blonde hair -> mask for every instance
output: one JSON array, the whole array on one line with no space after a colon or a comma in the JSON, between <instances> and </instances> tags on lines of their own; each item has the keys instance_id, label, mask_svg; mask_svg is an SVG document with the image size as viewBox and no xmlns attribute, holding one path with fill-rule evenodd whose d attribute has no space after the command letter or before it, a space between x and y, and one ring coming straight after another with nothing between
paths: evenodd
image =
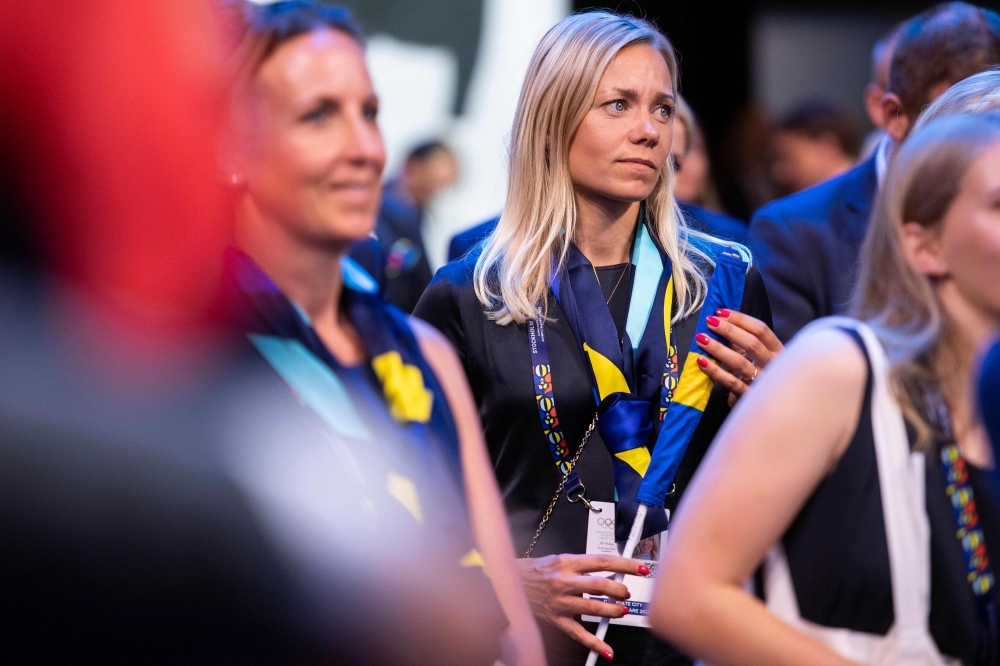
<instances>
[{"instance_id":1,"label":"blonde hair","mask_svg":"<svg viewBox=\"0 0 1000 666\"><path fill-rule=\"evenodd\" d=\"M664 57L677 98L678 68L672 45L655 27L642 19L598 11L571 15L554 26L543 37L531 59L519 97L511 137L506 203L496 230L486 241L474 271L474 291L490 317L501 325L523 322L547 311L547 296L554 262L560 270L575 230L577 212L568 162L570 142L591 104L605 69L622 49L633 44L649 44ZM706 274L715 261L710 254L691 242L696 238L711 242L721 242L687 228L673 194L673 172L668 159L645 203L646 218L652 231L672 262L677 308L676 317L686 316L701 306L706 289Z\"/></svg>"},{"instance_id":2,"label":"blonde hair","mask_svg":"<svg viewBox=\"0 0 1000 666\"><path fill-rule=\"evenodd\" d=\"M893 160L877 200L875 212L862 249L861 268L852 314L869 323L885 346L890 360L890 381L903 413L916 429L918 449L927 450L936 434L925 416L924 390L937 385L946 395L963 383L974 351L949 318L938 297L932 278L916 270L907 259L902 244L903 224L914 222L926 228L937 229L959 192L969 166L989 147L1000 141L1000 112L975 115L952 115L928 122L906 140Z\"/></svg>"},{"instance_id":3,"label":"blonde hair","mask_svg":"<svg viewBox=\"0 0 1000 666\"><path fill-rule=\"evenodd\" d=\"M950 87L932 103L923 110L913 128L914 132L936 119L944 116L963 113L973 114L1000 110L1000 68L992 68L962 80Z\"/></svg>"}]
</instances>

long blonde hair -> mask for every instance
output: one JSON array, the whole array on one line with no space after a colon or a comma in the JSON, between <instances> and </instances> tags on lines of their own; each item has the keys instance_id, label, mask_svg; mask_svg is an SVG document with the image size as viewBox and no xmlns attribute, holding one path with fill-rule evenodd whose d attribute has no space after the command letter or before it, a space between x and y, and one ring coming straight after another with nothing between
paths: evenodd
<instances>
[{"instance_id":1,"label":"long blonde hair","mask_svg":"<svg viewBox=\"0 0 1000 666\"><path fill-rule=\"evenodd\" d=\"M602 74L621 49L634 44L648 43L665 58L676 99L679 71L673 48L663 34L645 20L599 11L571 15L547 31L532 56L519 97L511 136L507 197L498 226L486 242L474 270L475 293L491 318L500 324L521 323L545 312L554 259L560 269L576 227L577 213L568 160L570 142L592 103ZM678 318L694 312L704 299L709 269L714 265L713 257L690 241L696 237L712 242L718 241L687 228L673 194L673 174L669 159L644 205L647 221L672 263Z\"/></svg>"},{"instance_id":2,"label":"long blonde hair","mask_svg":"<svg viewBox=\"0 0 1000 666\"><path fill-rule=\"evenodd\" d=\"M930 229L939 229L944 217L958 194L968 168L986 149L1000 141L1000 113L991 112L977 115L954 115L936 119L917 130L906 140L893 160L877 200L874 214L863 246L858 287L852 313L869 323L885 346L890 360L890 379L895 395L906 417L917 431L917 447L926 451L936 434L925 416L924 389L937 385L946 395L962 385L974 352L943 308L931 277L916 270L907 259L902 244L904 223L914 222Z\"/></svg>"}]
</instances>

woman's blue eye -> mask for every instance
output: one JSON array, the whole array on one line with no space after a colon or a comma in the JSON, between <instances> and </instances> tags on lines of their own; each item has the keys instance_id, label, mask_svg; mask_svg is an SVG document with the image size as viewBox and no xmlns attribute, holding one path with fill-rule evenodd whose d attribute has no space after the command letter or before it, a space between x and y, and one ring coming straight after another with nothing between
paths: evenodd
<instances>
[{"instance_id":1,"label":"woman's blue eye","mask_svg":"<svg viewBox=\"0 0 1000 666\"><path fill-rule=\"evenodd\" d=\"M300 120L307 123L315 124L319 124L325 121L331 114L334 110L333 105L326 103L322 103L301 116Z\"/></svg>"},{"instance_id":2,"label":"woman's blue eye","mask_svg":"<svg viewBox=\"0 0 1000 666\"><path fill-rule=\"evenodd\" d=\"M609 105L614 112L620 113L626 110L626 102L623 100L615 100L609 103Z\"/></svg>"},{"instance_id":3,"label":"woman's blue eye","mask_svg":"<svg viewBox=\"0 0 1000 666\"><path fill-rule=\"evenodd\" d=\"M302 119L306 122L313 123L317 123L322 121L327 115L327 109L317 109L304 115Z\"/></svg>"},{"instance_id":4,"label":"woman's blue eye","mask_svg":"<svg viewBox=\"0 0 1000 666\"><path fill-rule=\"evenodd\" d=\"M660 107L661 117L665 118L669 118L673 117L674 113L674 107L666 105Z\"/></svg>"}]
</instances>

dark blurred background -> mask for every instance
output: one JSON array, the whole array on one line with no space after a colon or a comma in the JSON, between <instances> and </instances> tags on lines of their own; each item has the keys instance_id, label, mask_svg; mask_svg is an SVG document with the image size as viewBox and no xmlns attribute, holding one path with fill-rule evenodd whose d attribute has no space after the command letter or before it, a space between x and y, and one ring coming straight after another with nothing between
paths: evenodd
<instances>
[{"instance_id":1,"label":"dark blurred background","mask_svg":"<svg viewBox=\"0 0 1000 666\"><path fill-rule=\"evenodd\" d=\"M398 178L408 152L425 141L439 140L456 156L458 178L437 192L425 206L419 232L432 270L442 263L450 236L498 214L504 200L508 138L518 92L531 53L543 32L569 12L601 7L653 20L672 41L680 57L682 92L703 131L687 138L690 150L678 182L678 198L746 220L762 204L834 176L868 157L880 138L865 107L866 87L873 80L872 47L902 21L937 3L908 0L799 0L751 0L739 3L649 0L327 0L349 5L369 33L369 62L383 105L380 121L389 152L386 180ZM996 9L997 3L979 3Z\"/></svg>"},{"instance_id":2,"label":"dark blurred background","mask_svg":"<svg viewBox=\"0 0 1000 666\"><path fill-rule=\"evenodd\" d=\"M863 91L870 78L870 53L876 41L900 21L936 3L881 0L876 2L804 0L794 2L751 0L732 4L694 1L616 0L609 2L574 2L574 10L599 7L640 15L657 23L680 53L682 92L704 127L722 207L743 220L766 199L781 193L766 183L757 183L753 170L762 168L770 149L768 133L770 125L797 104L812 98L823 98L849 109L865 134L872 129L863 107ZM976 3L996 9L997 3Z\"/></svg>"}]
</instances>

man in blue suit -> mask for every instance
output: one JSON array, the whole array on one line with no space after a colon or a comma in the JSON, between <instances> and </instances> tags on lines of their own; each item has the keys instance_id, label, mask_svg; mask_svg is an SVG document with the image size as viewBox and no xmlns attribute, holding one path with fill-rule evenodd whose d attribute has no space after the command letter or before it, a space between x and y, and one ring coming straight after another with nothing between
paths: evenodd
<instances>
[{"instance_id":1,"label":"man in blue suit","mask_svg":"<svg viewBox=\"0 0 1000 666\"><path fill-rule=\"evenodd\" d=\"M766 284L772 308L775 332L784 343L813 319L845 312L851 299L860 252L876 194L894 148L904 139L923 108L954 83L1000 62L1000 14L962 2L940 4L906 22L901 28L891 61L888 88L882 102L888 134L871 158L844 174L816 186L765 205L751 219L749 244Z\"/></svg>"}]
</instances>

